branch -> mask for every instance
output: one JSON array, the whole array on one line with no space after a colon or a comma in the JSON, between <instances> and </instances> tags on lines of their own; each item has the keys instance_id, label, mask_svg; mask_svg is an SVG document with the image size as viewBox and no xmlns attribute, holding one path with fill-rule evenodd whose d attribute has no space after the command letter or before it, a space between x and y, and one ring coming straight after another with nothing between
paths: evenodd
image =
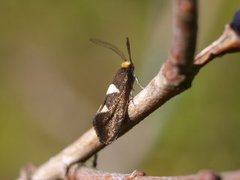
<instances>
[{"instance_id":1,"label":"branch","mask_svg":"<svg viewBox=\"0 0 240 180\"><path fill-rule=\"evenodd\" d=\"M120 134L121 136L128 131L151 113L177 94L183 92L190 87L193 79L200 69L211 60L226 53L240 50L240 42L239 35L232 26L227 26L224 33L220 38L222 40L218 40L197 55L194 63L194 54L196 41L197 23L197 4L196 0L175 0L175 11L174 15L175 19L174 28L174 36L168 60L163 64L159 72L141 92L135 96L133 100L134 104L130 102L128 109L129 118ZM80 162L84 162L94 154L106 146L100 143L93 128L91 128L77 140L74 143L67 147L61 152L39 167L35 172L32 177L33 180L46 179L44 180L59 179L63 179L65 178L70 167L75 163Z\"/></svg>"},{"instance_id":2,"label":"branch","mask_svg":"<svg viewBox=\"0 0 240 180\"><path fill-rule=\"evenodd\" d=\"M203 50L197 55L195 59L195 63L194 63L199 70L201 68L215 58L221 56L222 56L227 53L238 52L240 51L240 37L238 33L233 29L232 29L230 25L226 25L225 30L221 36L209 46Z\"/></svg>"},{"instance_id":3,"label":"branch","mask_svg":"<svg viewBox=\"0 0 240 180\"><path fill-rule=\"evenodd\" d=\"M196 56L194 65L199 69L201 68L212 60L217 57L222 56L227 53L239 52L240 50L240 10L238 10L235 14L231 23L229 24L231 25L226 25L225 30L221 36L215 41L213 43L203 50Z\"/></svg>"},{"instance_id":4,"label":"branch","mask_svg":"<svg viewBox=\"0 0 240 180\"><path fill-rule=\"evenodd\" d=\"M114 179L120 179L131 180L136 179L153 180L167 180L165 179L172 180L236 180L240 179L240 170L230 171L221 173L217 173L210 170L202 170L200 171L196 174L181 176L151 176L147 176L145 172L137 170L135 170L131 173L129 174L111 173L100 171L101 170L92 169L82 166L74 165L76 166L72 166L66 177L69 180L93 179L107 179L105 180ZM31 180L31 175L36 167L32 164L29 164L21 171L20 178L18 179Z\"/></svg>"},{"instance_id":5,"label":"branch","mask_svg":"<svg viewBox=\"0 0 240 180\"><path fill-rule=\"evenodd\" d=\"M70 172L69 173L67 178L70 180L92 179L101 179L105 180L110 179L120 179L131 180L135 179L154 180L204 180L235 180L240 179L240 170L236 171L232 171L221 173L219 174L209 170L202 170L195 174L183 176L171 176L173 177L167 176L169 177L161 176L163 177L157 176L146 176L146 174L142 171L140 171L136 170L129 174L108 173L103 171L95 170L84 167L76 167Z\"/></svg>"}]
</instances>

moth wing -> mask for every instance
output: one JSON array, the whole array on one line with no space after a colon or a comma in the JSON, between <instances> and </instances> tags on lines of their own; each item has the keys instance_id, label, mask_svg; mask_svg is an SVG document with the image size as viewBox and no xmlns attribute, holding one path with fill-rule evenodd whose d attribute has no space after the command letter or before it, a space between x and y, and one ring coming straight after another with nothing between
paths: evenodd
<instances>
[{"instance_id":1,"label":"moth wing","mask_svg":"<svg viewBox=\"0 0 240 180\"><path fill-rule=\"evenodd\" d=\"M93 124L95 128L97 134L101 142L105 144L109 144L117 138L127 113L129 95L126 95L126 91L122 91L122 92L109 95L106 98L103 105L100 107L94 119ZM108 108L107 109L104 110L104 108ZM106 112L105 110L109 109Z\"/></svg>"}]
</instances>

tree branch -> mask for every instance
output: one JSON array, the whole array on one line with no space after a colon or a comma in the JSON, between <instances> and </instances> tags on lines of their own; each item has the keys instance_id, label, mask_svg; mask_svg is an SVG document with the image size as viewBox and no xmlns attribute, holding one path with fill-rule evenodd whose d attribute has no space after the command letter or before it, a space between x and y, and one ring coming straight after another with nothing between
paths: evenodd
<instances>
[{"instance_id":1,"label":"tree branch","mask_svg":"<svg viewBox=\"0 0 240 180\"><path fill-rule=\"evenodd\" d=\"M146 176L146 174L142 171L140 171L136 170L129 174L109 173L97 170L90 169L85 167L76 167L70 172L69 173L67 178L70 180L93 179L101 179L105 180L112 179L118 179L131 180L135 179L154 180L236 180L240 179L240 171L232 171L220 173L216 173L210 170L202 170L200 171L196 174L181 176L174 176L170 177L170 176L166 177L162 176Z\"/></svg>"},{"instance_id":2,"label":"tree branch","mask_svg":"<svg viewBox=\"0 0 240 180\"><path fill-rule=\"evenodd\" d=\"M133 100L134 104L130 102L128 109L129 118L120 134L121 136L128 131L151 113L162 105L167 101L176 95L184 91L190 87L193 79L200 69L211 60L226 53L240 50L240 41L239 34L229 26L226 27L225 31L221 37L211 45L197 55L194 62L194 54L196 42L197 24L197 0L175 0L174 3L175 11L174 15L175 19L174 28L174 36L168 60L163 64L159 72L141 92L135 96ZM66 176L69 169L74 163L87 161L87 159L106 146L100 143L93 128L91 128L77 140L74 143L67 147L61 152L39 167L35 172L32 177L33 180L39 180L43 179L47 180L56 179L64 179Z\"/></svg>"},{"instance_id":3,"label":"tree branch","mask_svg":"<svg viewBox=\"0 0 240 180\"><path fill-rule=\"evenodd\" d=\"M227 53L238 52L240 51L240 37L238 33L228 25L226 25L225 30L221 36L215 41L213 43L203 50L196 56L194 65L199 69L208 63L212 60L217 57L222 56Z\"/></svg>"}]
</instances>

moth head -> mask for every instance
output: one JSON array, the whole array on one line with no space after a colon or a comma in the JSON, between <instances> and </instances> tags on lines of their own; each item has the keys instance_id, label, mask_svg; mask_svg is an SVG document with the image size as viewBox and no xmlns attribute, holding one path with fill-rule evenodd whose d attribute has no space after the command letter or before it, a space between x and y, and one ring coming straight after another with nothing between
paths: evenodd
<instances>
[{"instance_id":1,"label":"moth head","mask_svg":"<svg viewBox=\"0 0 240 180\"><path fill-rule=\"evenodd\" d=\"M122 68L129 68L131 66L131 62L127 61L124 61L121 65Z\"/></svg>"}]
</instances>

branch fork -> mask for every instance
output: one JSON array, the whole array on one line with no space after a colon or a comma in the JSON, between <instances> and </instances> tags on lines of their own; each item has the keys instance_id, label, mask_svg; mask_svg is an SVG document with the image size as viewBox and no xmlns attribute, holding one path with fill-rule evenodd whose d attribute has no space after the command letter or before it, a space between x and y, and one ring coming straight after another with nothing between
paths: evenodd
<instances>
[{"instance_id":1,"label":"branch fork","mask_svg":"<svg viewBox=\"0 0 240 180\"><path fill-rule=\"evenodd\" d=\"M120 135L122 135L128 131L155 110L163 105L167 101L178 94L183 92L191 86L192 81L202 67L203 67L212 60L227 53L238 52L240 51L240 37L239 32L232 27L239 27L234 20L236 26L226 25L225 30L221 36L209 46L203 50L194 58L197 32L197 0L174 0L174 15L175 19L174 26L174 36L168 59L161 68L159 72L143 90L133 98L134 104L130 101L128 109L129 119L127 122ZM93 128L91 128L72 144L67 147L58 154L42 165L38 167L31 177L32 180L45 180L64 179L68 177L68 179L80 179L75 172L74 176L71 169L75 163L84 162L93 155L106 146L106 145L100 143ZM85 170L80 167L79 172ZM26 179L20 177L19 180L24 180Z\"/></svg>"}]
</instances>

